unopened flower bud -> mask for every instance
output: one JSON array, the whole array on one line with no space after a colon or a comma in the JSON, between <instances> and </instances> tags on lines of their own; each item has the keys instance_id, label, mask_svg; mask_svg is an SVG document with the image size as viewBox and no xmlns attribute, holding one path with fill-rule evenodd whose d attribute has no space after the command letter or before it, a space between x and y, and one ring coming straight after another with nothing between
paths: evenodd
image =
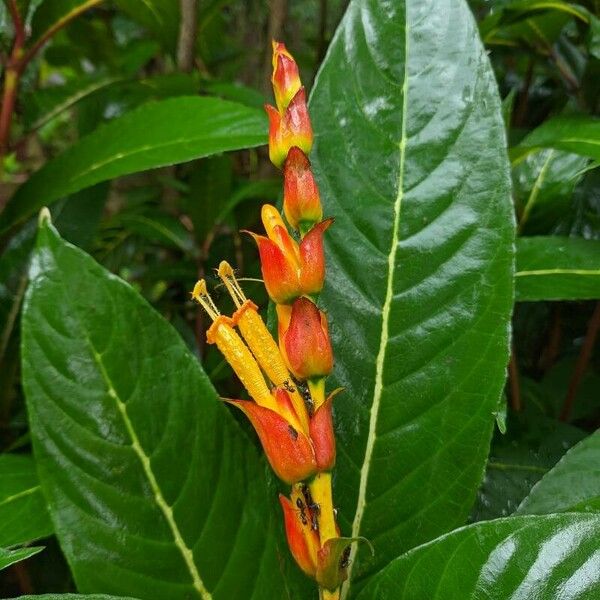
<instances>
[{"instance_id":1,"label":"unopened flower bud","mask_svg":"<svg viewBox=\"0 0 600 600\"><path fill-rule=\"evenodd\" d=\"M289 323L280 322L280 347L294 376L301 380L320 378L329 374L333 367L333 356L328 333L328 327L325 314L308 298L302 297L294 300L289 317ZM285 315L283 311L277 314Z\"/></svg>"},{"instance_id":2,"label":"unopened flower bud","mask_svg":"<svg viewBox=\"0 0 600 600\"><path fill-rule=\"evenodd\" d=\"M311 151L313 139L313 133L306 103L305 88L301 87L294 96L284 112L280 113L276 108L270 105L264 105L269 119L269 156L274 165L281 169L284 163L289 151L294 146L298 146L306 155Z\"/></svg>"},{"instance_id":3,"label":"unopened flower bud","mask_svg":"<svg viewBox=\"0 0 600 600\"><path fill-rule=\"evenodd\" d=\"M279 112L283 113L292 99L301 87L301 83L297 64L283 43L279 42L273 41L273 67L272 82L276 102Z\"/></svg>"},{"instance_id":4,"label":"unopened flower bud","mask_svg":"<svg viewBox=\"0 0 600 600\"><path fill-rule=\"evenodd\" d=\"M315 223L321 220L323 214L318 187L315 180L306 154L299 148L295 146L289 150L284 167L284 200L283 207L286 218L291 227L302 232L308 231Z\"/></svg>"}]
</instances>

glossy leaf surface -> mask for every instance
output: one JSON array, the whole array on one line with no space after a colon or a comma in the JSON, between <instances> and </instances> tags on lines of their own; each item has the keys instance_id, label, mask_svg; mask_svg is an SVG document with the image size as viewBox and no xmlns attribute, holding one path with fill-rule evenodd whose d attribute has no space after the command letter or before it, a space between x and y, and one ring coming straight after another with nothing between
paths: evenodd
<instances>
[{"instance_id":1,"label":"glossy leaf surface","mask_svg":"<svg viewBox=\"0 0 600 600\"><path fill-rule=\"evenodd\" d=\"M0 218L0 232L31 215L44 205L48 205L59 198L103 181L122 175L143 170L186 161L217 153L260 145L266 141L266 120L261 111L220 99L205 97L180 97L144 105L100 128L73 145L61 155L48 163L31 177L10 200Z\"/></svg>"},{"instance_id":2,"label":"glossy leaf surface","mask_svg":"<svg viewBox=\"0 0 600 600\"><path fill-rule=\"evenodd\" d=\"M584 511L600 512L600 470L598 466L600 462L600 432L596 432L569 450L556 466L545 475L534 487L518 508L517 513L522 514L543 514L553 512Z\"/></svg>"},{"instance_id":3,"label":"glossy leaf surface","mask_svg":"<svg viewBox=\"0 0 600 600\"><path fill-rule=\"evenodd\" d=\"M336 355L335 382L346 389L335 405L338 448L335 489L343 535L367 537L375 548L374 559L365 552L351 558L352 594L394 556L465 522L482 477L507 358L508 320L512 302L512 255L513 227L503 125L495 82L467 5L462 0L389 2L365 0L352 2L317 79L310 104L316 138L312 155L326 214L337 219L327 234L328 276L321 303L327 311Z\"/></svg>"},{"instance_id":4,"label":"glossy leaf surface","mask_svg":"<svg viewBox=\"0 0 600 600\"><path fill-rule=\"evenodd\" d=\"M42 551L44 547L28 547L26 548L22 548L11 550L0 548L0 570L4 569L13 564L26 559Z\"/></svg>"},{"instance_id":5,"label":"glossy leaf surface","mask_svg":"<svg viewBox=\"0 0 600 600\"><path fill-rule=\"evenodd\" d=\"M1 454L0 459L0 547L6 547L27 542L48 536L53 533L53 528L40 487L33 459L25 455Z\"/></svg>"},{"instance_id":6,"label":"glossy leaf surface","mask_svg":"<svg viewBox=\"0 0 600 600\"><path fill-rule=\"evenodd\" d=\"M41 482L58 537L80 591L130 595L141 599L248 598L283 597L285 593L281 565L275 550L262 459L224 407L197 362L172 327L156 314L132 288L107 272L84 253L60 239L53 228L45 223L40 229L24 307L22 334L23 375L32 437Z\"/></svg>"},{"instance_id":7,"label":"glossy leaf surface","mask_svg":"<svg viewBox=\"0 0 600 600\"><path fill-rule=\"evenodd\" d=\"M538 237L524 237L517 240L515 287L517 301L600 299L600 241L553 236L540 236Z\"/></svg>"},{"instance_id":8,"label":"glossy leaf surface","mask_svg":"<svg viewBox=\"0 0 600 600\"><path fill-rule=\"evenodd\" d=\"M514 517L476 524L444 536L393 561L359 596L359 600L380 600L392 598L396 600L455 600L476 599L497 600L595 600L600 594L600 554L598 550L598 537L600 533L600 516L565 514L561 515Z\"/></svg>"}]
</instances>

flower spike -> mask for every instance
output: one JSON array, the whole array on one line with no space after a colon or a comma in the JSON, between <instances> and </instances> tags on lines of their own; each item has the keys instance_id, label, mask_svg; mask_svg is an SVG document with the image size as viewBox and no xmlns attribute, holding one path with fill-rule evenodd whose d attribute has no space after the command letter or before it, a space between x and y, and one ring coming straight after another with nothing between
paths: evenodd
<instances>
[{"instance_id":1,"label":"flower spike","mask_svg":"<svg viewBox=\"0 0 600 600\"><path fill-rule=\"evenodd\" d=\"M275 206L263 205L261 214L265 235L251 233L258 247L264 284L269 295L276 305L278 340L273 339L256 306L244 293L229 263L222 261L217 272L237 308L231 317L221 315L207 291L204 280L197 282L192 295L214 321L207 332L207 342L216 344L254 400L226 400L244 412L254 427L270 465L278 477L292 487L290 497L280 496L288 545L298 566L319 585L319 597L325 600L339 600L342 581L347 577L350 544L359 538L342 538L336 519L332 490L332 470L337 459L332 410L333 398L339 390L326 394L326 377L333 369L333 357L326 315L315 303L324 285L325 270L324 235L333 222L331 218L324 219L320 193L308 157L313 141L313 134L298 66L283 43L274 41L272 82L276 106L265 105L269 121L269 155L272 162L283 170L284 186L283 212L288 226Z\"/></svg>"}]
</instances>

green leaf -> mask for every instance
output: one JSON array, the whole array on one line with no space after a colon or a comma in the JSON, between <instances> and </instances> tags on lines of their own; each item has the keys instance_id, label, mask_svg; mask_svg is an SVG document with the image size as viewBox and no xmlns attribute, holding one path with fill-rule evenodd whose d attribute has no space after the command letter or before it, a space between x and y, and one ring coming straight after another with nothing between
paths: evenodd
<instances>
[{"instance_id":1,"label":"green leaf","mask_svg":"<svg viewBox=\"0 0 600 600\"><path fill-rule=\"evenodd\" d=\"M136 599L113 596L109 596L101 594L82 595L76 594L41 594L43 595L21 596L17 600L134 600Z\"/></svg>"},{"instance_id":2,"label":"green leaf","mask_svg":"<svg viewBox=\"0 0 600 600\"><path fill-rule=\"evenodd\" d=\"M0 459L0 546L6 547L21 544L49 536L53 533L53 528L40 487L33 459L29 456L21 455L1 454Z\"/></svg>"},{"instance_id":3,"label":"green leaf","mask_svg":"<svg viewBox=\"0 0 600 600\"><path fill-rule=\"evenodd\" d=\"M510 412L506 435L495 435L491 449L484 480L478 493L477 501L471 515L471 520L478 521L508 516L514 512L533 487L562 457L566 449L581 441L586 435L580 429L541 414L534 405L534 401L523 379L522 384L525 410L520 413Z\"/></svg>"},{"instance_id":4,"label":"green leaf","mask_svg":"<svg viewBox=\"0 0 600 600\"><path fill-rule=\"evenodd\" d=\"M590 54L597 59L600 59L600 19L596 16L590 13L590 27L588 33L588 37L587 41Z\"/></svg>"},{"instance_id":5,"label":"green leaf","mask_svg":"<svg viewBox=\"0 0 600 600\"><path fill-rule=\"evenodd\" d=\"M572 203L573 191L585 172L589 159L575 154L550 149L532 153L513 168L512 176L513 182L513 192L519 217L519 231L528 234L544 234L553 230L559 220L569 213Z\"/></svg>"},{"instance_id":6,"label":"green leaf","mask_svg":"<svg viewBox=\"0 0 600 600\"><path fill-rule=\"evenodd\" d=\"M123 77L111 76L101 76L93 75L71 81L59 86L53 86L37 90L26 95L23 108L24 112L23 118L28 129L32 130L43 126L62 113L75 105L80 101L123 81Z\"/></svg>"},{"instance_id":7,"label":"green leaf","mask_svg":"<svg viewBox=\"0 0 600 600\"><path fill-rule=\"evenodd\" d=\"M600 299L600 241L553 236L521 237L517 240L516 269L515 277L517 301Z\"/></svg>"},{"instance_id":8,"label":"green leaf","mask_svg":"<svg viewBox=\"0 0 600 600\"><path fill-rule=\"evenodd\" d=\"M359 596L359 600L423 600L463 600L467 598L493 600L518 599L595 600L600 592L600 572L598 568L598 537L600 533L600 517L595 515L564 514L560 515L513 517L472 525L451 533L416 549L393 561Z\"/></svg>"},{"instance_id":9,"label":"green leaf","mask_svg":"<svg viewBox=\"0 0 600 600\"><path fill-rule=\"evenodd\" d=\"M132 19L138 22L157 38L161 41L165 48L174 53L176 48L179 30L180 16L180 8L179 3L171 0L116 0L116 5Z\"/></svg>"},{"instance_id":10,"label":"green leaf","mask_svg":"<svg viewBox=\"0 0 600 600\"><path fill-rule=\"evenodd\" d=\"M62 548L72 570L79 591L131 595L148 600L202 598L281 598L290 592L284 586L295 576L286 572L287 549L275 549L274 525L281 536L280 514L273 521L269 508L274 499L267 496L263 460L218 398L201 367L174 330L130 286L109 273L81 251L60 239L51 225L41 225L23 311L22 328L23 379L32 439L40 479Z\"/></svg>"},{"instance_id":11,"label":"green leaf","mask_svg":"<svg viewBox=\"0 0 600 600\"><path fill-rule=\"evenodd\" d=\"M193 249L193 242L189 233L180 221L173 216L162 213L158 211L153 211L149 214L124 214L119 216L118 220L122 225L152 242L180 249L184 252L191 252Z\"/></svg>"},{"instance_id":12,"label":"green leaf","mask_svg":"<svg viewBox=\"0 0 600 600\"><path fill-rule=\"evenodd\" d=\"M387 2L368 0L352 2L315 83L311 104L316 141L312 156L327 214L337 219L327 235L328 277L321 301L328 314L336 357L335 384L346 388L335 405L338 445L335 490L343 535L367 537L373 544L376 556L352 552L352 592L396 555L465 522L482 477L508 357L508 332L512 298L512 246L514 230L503 124L496 84L472 17L463 0Z\"/></svg>"},{"instance_id":13,"label":"green leaf","mask_svg":"<svg viewBox=\"0 0 600 600\"><path fill-rule=\"evenodd\" d=\"M220 99L205 97L180 97L144 105L100 128L73 145L61 155L48 163L32 176L11 199L0 217L0 233L47 205L62 197L100 182L126 174L170 164L183 162L221 152L257 146L265 143L267 127L265 117L260 111Z\"/></svg>"},{"instance_id":14,"label":"green leaf","mask_svg":"<svg viewBox=\"0 0 600 600\"><path fill-rule=\"evenodd\" d=\"M30 44L37 41L51 31L59 28L69 21L76 17L90 8L99 4L103 0L45 0L34 12L31 24L31 37Z\"/></svg>"},{"instance_id":15,"label":"green leaf","mask_svg":"<svg viewBox=\"0 0 600 600\"><path fill-rule=\"evenodd\" d=\"M0 570L4 569L13 564L26 559L40 552L45 548L41 547L29 547L27 548L22 548L11 550L0 548Z\"/></svg>"},{"instance_id":16,"label":"green leaf","mask_svg":"<svg viewBox=\"0 0 600 600\"><path fill-rule=\"evenodd\" d=\"M523 501L517 510L517 514L542 514L558 512L577 512L600 511L600 436L600 432L595 432L569 450L553 469L548 472L533 488L530 493Z\"/></svg>"},{"instance_id":17,"label":"green leaf","mask_svg":"<svg viewBox=\"0 0 600 600\"><path fill-rule=\"evenodd\" d=\"M560 116L546 121L531 133L516 147L511 152L511 158L515 161L519 161L531 151L541 148L552 148L591 158L596 161L600 161L600 119L587 116Z\"/></svg>"},{"instance_id":18,"label":"green leaf","mask_svg":"<svg viewBox=\"0 0 600 600\"><path fill-rule=\"evenodd\" d=\"M55 85L29 92L23 99L24 121L28 130L39 129L82 101L101 98L108 104L116 101L122 111L152 100L169 98L175 96L192 96L198 91L198 80L197 76L181 73L171 73L152 76L141 79L133 79L124 75L100 76L96 74L75 78L62 85Z\"/></svg>"},{"instance_id":19,"label":"green leaf","mask_svg":"<svg viewBox=\"0 0 600 600\"><path fill-rule=\"evenodd\" d=\"M261 109L267 100L263 94L257 90L240 84L236 82L226 82L210 80L202 83L202 87L208 94L221 97L225 99L237 102L252 107Z\"/></svg>"}]
</instances>

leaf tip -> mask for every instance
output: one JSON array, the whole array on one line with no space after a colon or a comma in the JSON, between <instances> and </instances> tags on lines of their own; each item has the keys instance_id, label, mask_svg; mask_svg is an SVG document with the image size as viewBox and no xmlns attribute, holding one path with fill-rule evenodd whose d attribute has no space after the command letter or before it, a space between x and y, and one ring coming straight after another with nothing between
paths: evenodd
<instances>
[{"instance_id":1,"label":"leaf tip","mask_svg":"<svg viewBox=\"0 0 600 600\"><path fill-rule=\"evenodd\" d=\"M52 221L51 214L48 208L45 205L40 211L38 215L38 229L47 224L51 225Z\"/></svg>"}]
</instances>

